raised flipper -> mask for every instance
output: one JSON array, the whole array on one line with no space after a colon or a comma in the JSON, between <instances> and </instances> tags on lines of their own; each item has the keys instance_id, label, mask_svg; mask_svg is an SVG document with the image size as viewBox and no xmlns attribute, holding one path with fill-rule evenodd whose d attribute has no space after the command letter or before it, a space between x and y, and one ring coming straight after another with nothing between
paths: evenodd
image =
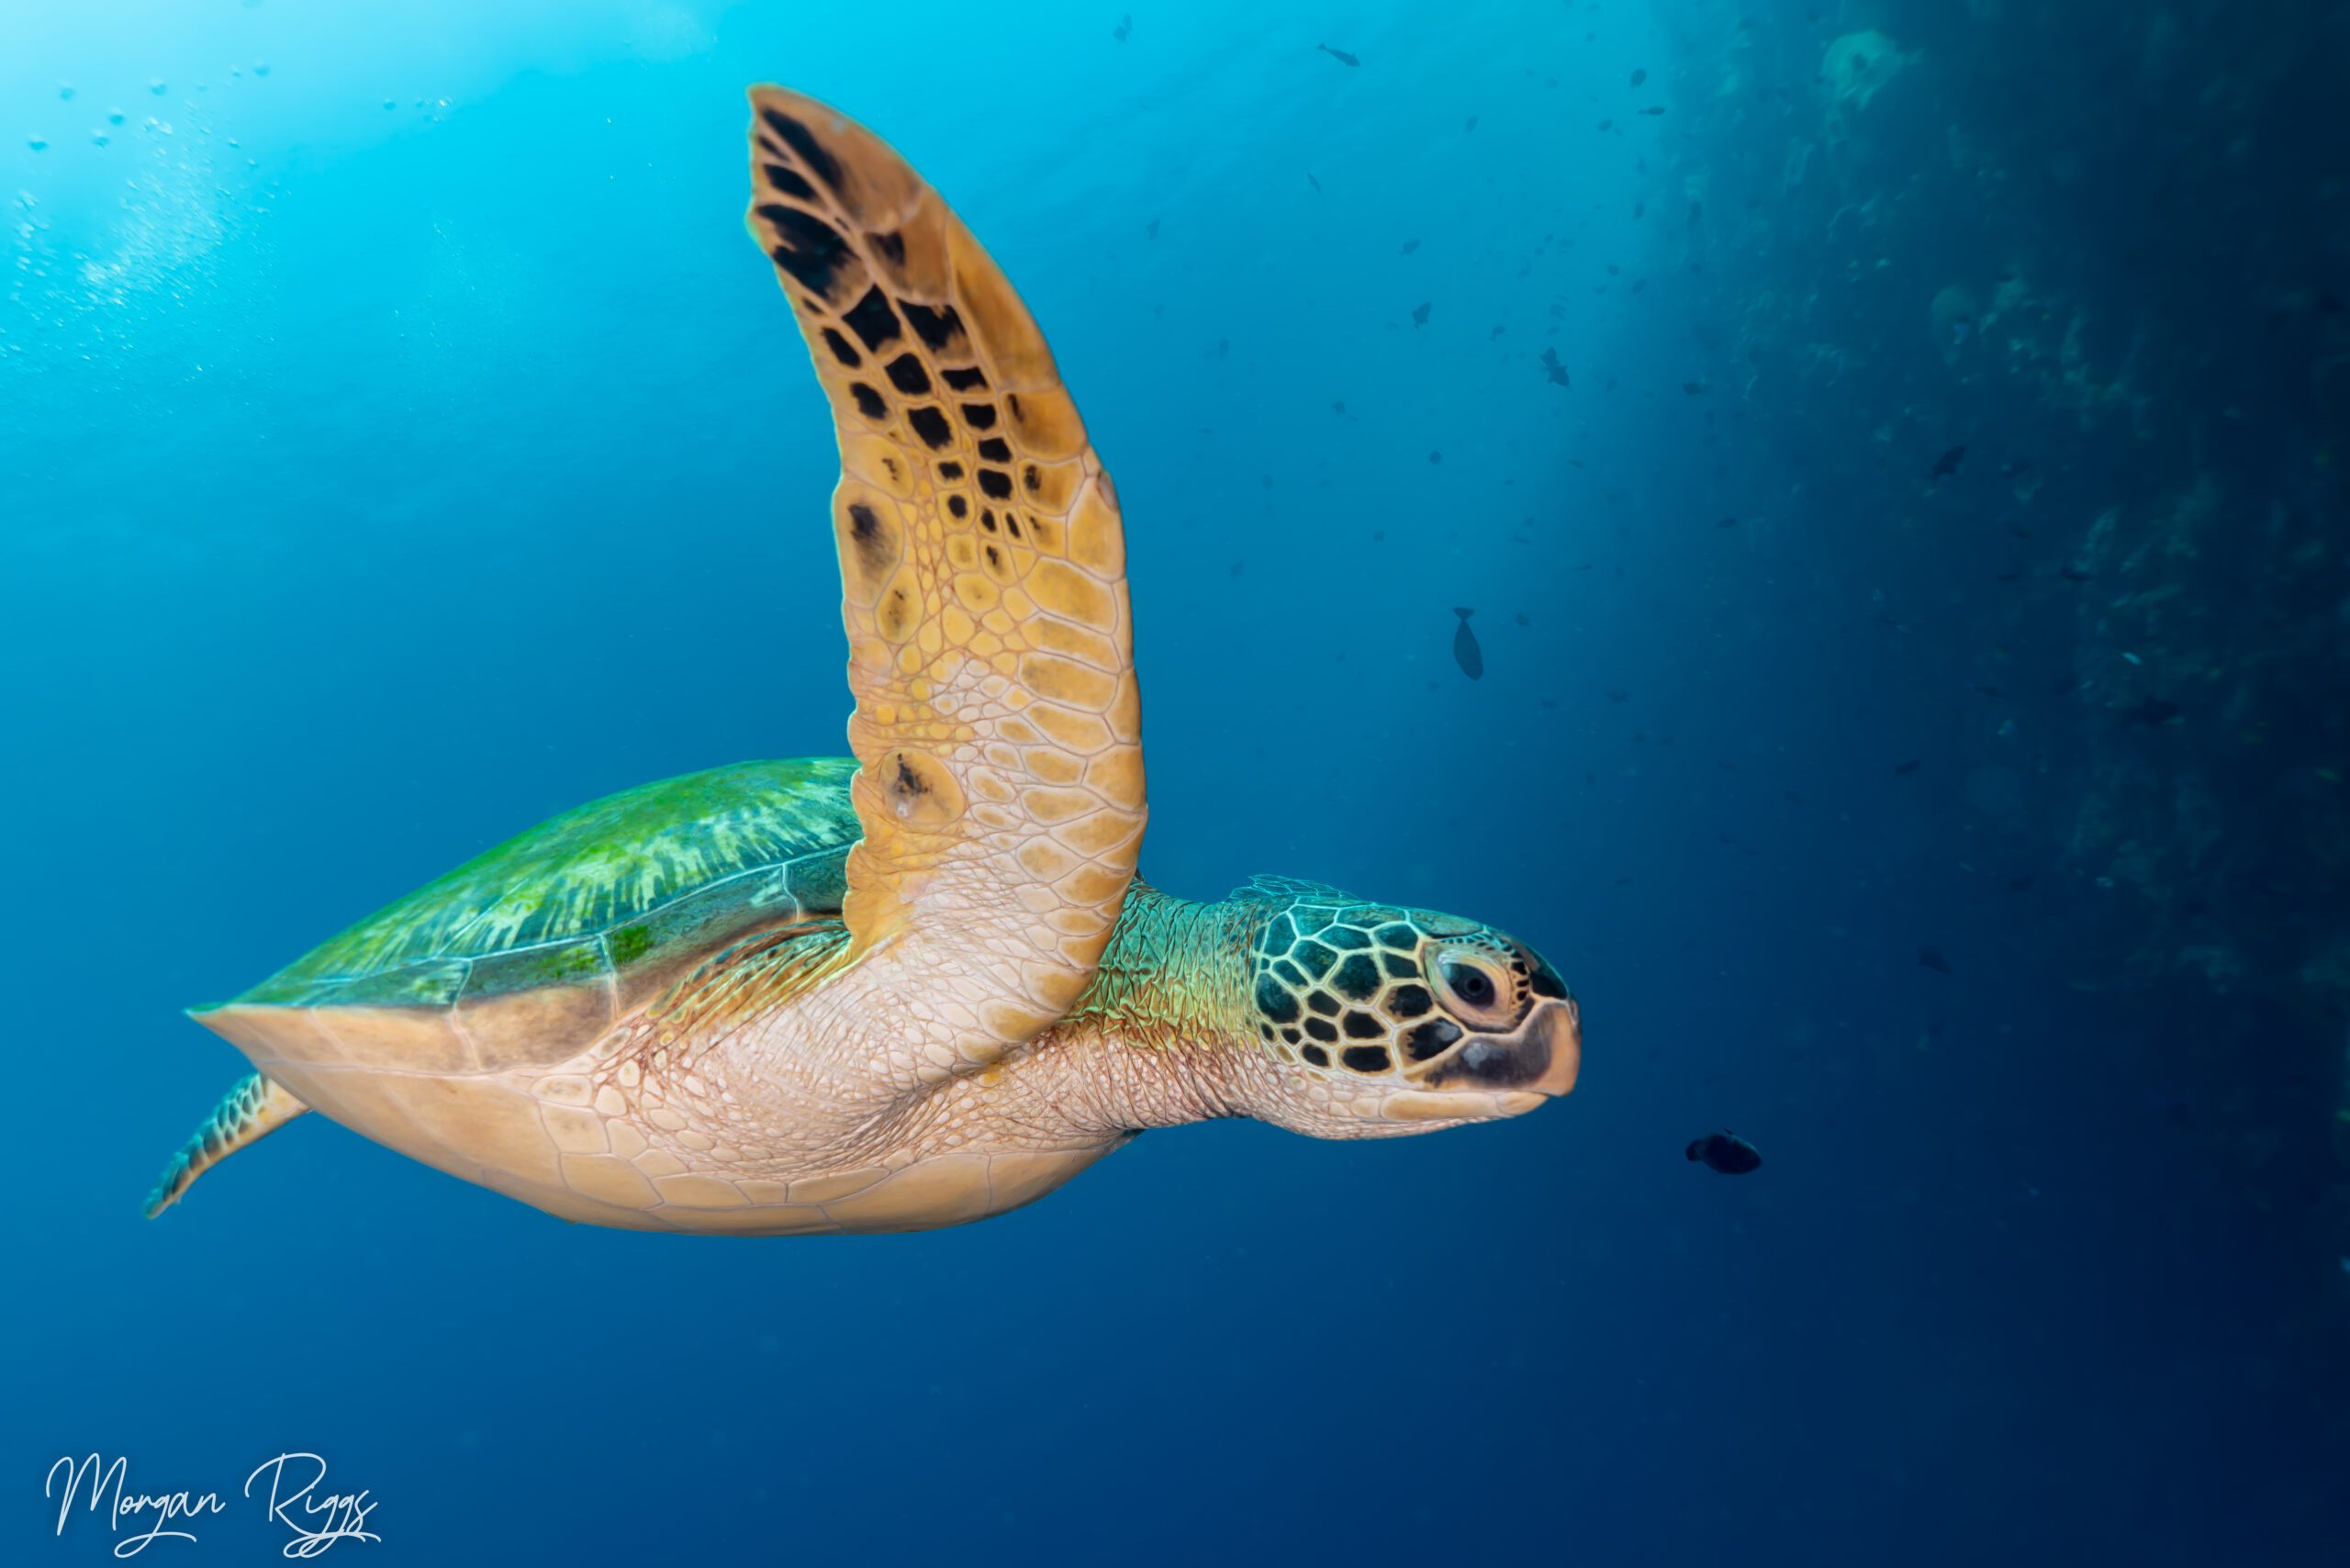
<instances>
[{"instance_id":1,"label":"raised flipper","mask_svg":"<svg viewBox=\"0 0 2350 1568\"><path fill-rule=\"evenodd\" d=\"M1090 981L1133 874L1147 812L1121 516L1114 493L1035 322L996 265L935 193L880 140L817 102L776 87L754 89L752 231L776 265L833 408L844 471L833 502L856 711L848 733L861 767L851 794L865 836L847 860L845 915L856 958L906 937L922 947L908 981L920 1011L945 1024L961 1061L987 1061L1058 1020Z\"/></svg>"},{"instance_id":2,"label":"raised flipper","mask_svg":"<svg viewBox=\"0 0 2350 1568\"><path fill-rule=\"evenodd\" d=\"M167 1168L146 1201L145 1216L151 1219L176 1202L197 1178L216 1163L307 1112L310 1108L277 1083L260 1073L249 1074L227 1093Z\"/></svg>"}]
</instances>

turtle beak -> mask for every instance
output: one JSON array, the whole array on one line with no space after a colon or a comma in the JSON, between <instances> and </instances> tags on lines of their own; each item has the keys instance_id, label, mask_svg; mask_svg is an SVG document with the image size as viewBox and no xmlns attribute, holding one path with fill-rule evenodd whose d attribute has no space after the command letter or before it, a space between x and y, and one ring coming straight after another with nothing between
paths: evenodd
<instances>
[{"instance_id":1,"label":"turtle beak","mask_svg":"<svg viewBox=\"0 0 2350 1568\"><path fill-rule=\"evenodd\" d=\"M1579 1004L1571 997L1539 1002L1515 1031L1506 1036L1478 1036L1442 1061L1428 1081L1433 1088L1513 1091L1548 1096L1563 1096L1573 1089L1580 1067L1581 1035Z\"/></svg>"}]
</instances>

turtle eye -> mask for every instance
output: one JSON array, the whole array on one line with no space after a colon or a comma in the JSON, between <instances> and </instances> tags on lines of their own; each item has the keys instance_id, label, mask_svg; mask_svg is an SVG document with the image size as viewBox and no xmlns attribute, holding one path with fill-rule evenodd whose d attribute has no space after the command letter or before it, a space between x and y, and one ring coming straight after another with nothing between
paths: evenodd
<instances>
[{"instance_id":1,"label":"turtle eye","mask_svg":"<svg viewBox=\"0 0 2350 1568\"><path fill-rule=\"evenodd\" d=\"M1491 976L1475 965L1459 961L1445 963L1441 972L1446 986L1463 1002L1475 1008L1485 1008L1493 1005L1496 997L1496 989Z\"/></svg>"}]
</instances>

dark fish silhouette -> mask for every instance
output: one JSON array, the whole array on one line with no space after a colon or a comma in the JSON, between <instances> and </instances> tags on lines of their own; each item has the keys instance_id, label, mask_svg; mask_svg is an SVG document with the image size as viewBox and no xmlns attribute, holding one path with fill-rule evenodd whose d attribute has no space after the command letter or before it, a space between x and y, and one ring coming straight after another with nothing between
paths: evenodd
<instances>
[{"instance_id":1,"label":"dark fish silhouette","mask_svg":"<svg viewBox=\"0 0 2350 1568\"><path fill-rule=\"evenodd\" d=\"M1958 472L1966 454L1966 447L1962 444L1948 449L1936 460L1930 470L1929 477L1935 479L1950 478Z\"/></svg>"},{"instance_id":2,"label":"dark fish silhouette","mask_svg":"<svg viewBox=\"0 0 2350 1568\"><path fill-rule=\"evenodd\" d=\"M1762 1157L1752 1145L1727 1130L1708 1134L1689 1143L1684 1151L1684 1158L1691 1162L1701 1162L1710 1170L1724 1175L1743 1175L1758 1170L1762 1163Z\"/></svg>"},{"instance_id":3,"label":"dark fish silhouette","mask_svg":"<svg viewBox=\"0 0 2350 1568\"><path fill-rule=\"evenodd\" d=\"M1922 766L1922 759L1911 759L1895 765L1893 771L1897 776L1907 776L1916 773Z\"/></svg>"},{"instance_id":4,"label":"dark fish silhouette","mask_svg":"<svg viewBox=\"0 0 2350 1568\"><path fill-rule=\"evenodd\" d=\"M1460 620L1453 641L1453 655L1457 664L1464 675L1472 680L1481 679L1484 669L1481 648L1469 622L1474 610L1468 608L1456 607L1454 611Z\"/></svg>"},{"instance_id":5,"label":"dark fish silhouette","mask_svg":"<svg viewBox=\"0 0 2350 1568\"><path fill-rule=\"evenodd\" d=\"M1360 62L1358 57L1348 52L1335 49L1326 44L1317 44L1316 48L1319 51L1326 53L1344 65L1356 68Z\"/></svg>"},{"instance_id":6,"label":"dark fish silhouette","mask_svg":"<svg viewBox=\"0 0 2350 1568\"><path fill-rule=\"evenodd\" d=\"M1415 327L1425 325L1428 319L1432 302L1425 302L1415 308L1411 314Z\"/></svg>"},{"instance_id":7,"label":"dark fish silhouette","mask_svg":"<svg viewBox=\"0 0 2350 1568\"><path fill-rule=\"evenodd\" d=\"M1651 106L1640 109L1637 112L1641 116L1653 117L1662 117L1666 111L1663 106Z\"/></svg>"},{"instance_id":8,"label":"dark fish silhouette","mask_svg":"<svg viewBox=\"0 0 2350 1568\"><path fill-rule=\"evenodd\" d=\"M1477 116L1472 115L1468 118L1464 126L1464 133L1473 132L1477 127L1479 120Z\"/></svg>"},{"instance_id":9,"label":"dark fish silhouette","mask_svg":"<svg viewBox=\"0 0 2350 1568\"><path fill-rule=\"evenodd\" d=\"M1936 948L1930 946L1920 946L1918 955L1918 962L1919 966L1939 973L1949 974L1953 972L1951 964Z\"/></svg>"},{"instance_id":10,"label":"dark fish silhouette","mask_svg":"<svg viewBox=\"0 0 2350 1568\"><path fill-rule=\"evenodd\" d=\"M2121 715L2124 727L2135 723L2143 723L2150 727L2160 727L2180 717L2183 711L2177 705L2164 699L2150 697L2123 710Z\"/></svg>"},{"instance_id":11,"label":"dark fish silhouette","mask_svg":"<svg viewBox=\"0 0 2350 1568\"><path fill-rule=\"evenodd\" d=\"M1159 230L1159 221L1157 218L1147 221L1146 226L1147 237L1155 240L1158 236Z\"/></svg>"},{"instance_id":12,"label":"dark fish silhouette","mask_svg":"<svg viewBox=\"0 0 2350 1568\"><path fill-rule=\"evenodd\" d=\"M1418 248L1420 241L1415 239L1404 242L1401 248L1400 254L1411 254Z\"/></svg>"},{"instance_id":13,"label":"dark fish silhouette","mask_svg":"<svg viewBox=\"0 0 2350 1568\"><path fill-rule=\"evenodd\" d=\"M1305 175L1309 183L1317 194L1321 192L1322 188L1319 185L1318 179L1309 171Z\"/></svg>"},{"instance_id":14,"label":"dark fish silhouette","mask_svg":"<svg viewBox=\"0 0 2350 1568\"><path fill-rule=\"evenodd\" d=\"M1113 30L1113 36L1114 40L1122 43L1126 40L1130 34L1132 22L1131 14L1125 14Z\"/></svg>"},{"instance_id":15,"label":"dark fish silhouette","mask_svg":"<svg viewBox=\"0 0 2350 1568\"><path fill-rule=\"evenodd\" d=\"M1542 352L1541 358L1549 383L1568 387L1571 384L1568 369L1559 359L1554 349L1546 347Z\"/></svg>"},{"instance_id":16,"label":"dark fish silhouette","mask_svg":"<svg viewBox=\"0 0 2350 1568\"><path fill-rule=\"evenodd\" d=\"M1629 86L1638 87L1643 84L1647 79L1649 74L1645 68L1640 68L1633 71L1629 78Z\"/></svg>"},{"instance_id":17,"label":"dark fish silhouette","mask_svg":"<svg viewBox=\"0 0 2350 1568\"><path fill-rule=\"evenodd\" d=\"M2058 575L2066 581L2077 584L2085 584L2092 579L2092 575L2070 566L2066 566L2059 568Z\"/></svg>"}]
</instances>

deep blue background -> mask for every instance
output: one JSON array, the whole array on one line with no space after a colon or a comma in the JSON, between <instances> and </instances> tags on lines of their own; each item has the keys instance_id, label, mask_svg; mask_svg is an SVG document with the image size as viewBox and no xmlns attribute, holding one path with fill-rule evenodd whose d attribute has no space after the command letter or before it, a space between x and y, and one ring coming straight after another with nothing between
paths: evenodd
<instances>
[{"instance_id":1,"label":"deep blue background","mask_svg":"<svg viewBox=\"0 0 2350 1568\"><path fill-rule=\"evenodd\" d=\"M1677 132L1628 74L1666 70L1670 44L1635 4L1152 7L1117 41L1119 5L858 7L151 4L0 22L0 196L14 191L0 326L0 798L12 831L5 933L16 1067L0 1557L94 1562L106 1548L87 1519L57 1541L37 1483L60 1453L129 1453L140 1487L231 1490L269 1454L311 1448L378 1499L376 1555L448 1562L1251 1560L1643 1562L2318 1561L2346 1522L2327 1399L2268 1338L2306 1269L2173 1140L2165 1108L2202 1089L2148 1071L2134 1043L2181 1025L2149 1000L2066 983L2062 895L2011 897L2000 778L1892 771L1997 720L1919 692L1872 607L1956 592L1742 433L1734 397L1702 395L1670 227L1633 214L1643 159ZM176 1010L236 991L355 917L552 812L636 782L745 757L840 752L846 699L824 504L835 467L823 407L768 267L743 234L744 84L765 78L822 95L901 147L987 241L1044 324L1125 498L1149 720L1152 879L1197 897L1270 869L1490 919L1541 946L1585 1001L1586 1072L1574 1098L1519 1122L1439 1137L1347 1146L1233 1124L1155 1135L1041 1205L968 1230L855 1241L700 1242L569 1226L387 1154L316 1118L271 1141L153 1226L136 1217L151 1174L244 1064ZM1682 1143L1720 1124L1754 1138L1769 1164L1735 1182L1685 1164ZM275 1541L242 1506L173 1559L263 1560ZM1488 675L1471 685L1451 664L1452 605L1475 605Z\"/></svg>"}]
</instances>

